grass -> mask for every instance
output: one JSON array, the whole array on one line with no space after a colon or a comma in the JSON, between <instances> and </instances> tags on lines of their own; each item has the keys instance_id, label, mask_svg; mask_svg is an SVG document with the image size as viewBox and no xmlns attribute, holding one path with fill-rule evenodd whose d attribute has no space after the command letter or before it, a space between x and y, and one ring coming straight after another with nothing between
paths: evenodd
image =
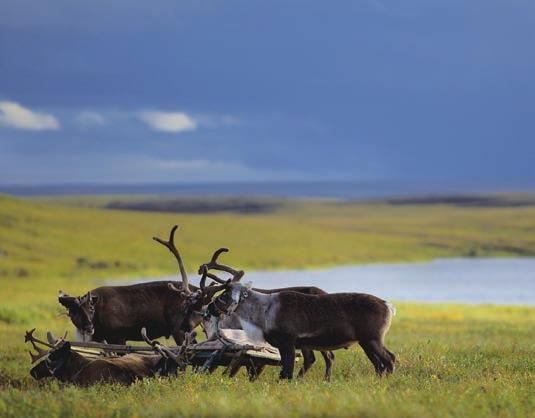
<instances>
[{"instance_id":1,"label":"grass","mask_svg":"<svg viewBox=\"0 0 535 418\"><path fill-rule=\"evenodd\" d=\"M266 417L289 416L391 416L395 417L418 416L533 416L535 405L535 349L533 345L533 324L535 320L535 308L482 306L430 305L397 304L398 313L386 342L399 358L398 371L389 378L380 379L374 376L371 366L359 348L337 351L332 383L322 382L323 363L319 359L304 380L299 382L278 383L276 368L270 368L255 384L250 384L242 373L234 379L223 378L218 371L212 376L189 374L173 379L148 380L127 388L102 385L86 389L62 387L55 382L37 383L27 374L30 366L22 339L23 330L33 324L43 330L50 326L58 334L68 325L65 319L56 317L54 310L45 305L34 310L35 319L30 321L23 314L19 323L1 324L2 348L0 417L53 417L78 416L98 417L165 416L249 416Z\"/></svg>"},{"instance_id":2,"label":"grass","mask_svg":"<svg viewBox=\"0 0 535 418\"><path fill-rule=\"evenodd\" d=\"M165 274L177 271L172 257L148 238L153 235L165 236L171 224L178 223L183 227L177 238L190 270L206 259L214 248L225 245L233 249L227 257L230 264L246 268L304 267L363 262L420 260L443 256L494 255L532 255L535 250L535 207L504 208L462 208L447 206L391 206L384 204L348 204L337 202L291 202L274 213L248 216L223 214L181 215L108 211L96 208L78 208L0 197L0 417L34 417L233 416L362 416L366 417L451 416L535 416L535 354L534 339L535 308L416 304L396 303L397 313L386 344L400 358L397 372L387 379L378 379L359 348L338 351L331 384L322 382L323 365L321 358L302 382L278 383L276 368L269 368L257 383L249 384L242 373L236 379L190 374L173 379L148 380L127 388L101 385L86 389L31 380L29 358L23 339L24 330L35 327L42 333L51 328L56 334L72 327L55 299L59 288L75 293L94 287L101 278Z\"/></svg>"}]
</instances>

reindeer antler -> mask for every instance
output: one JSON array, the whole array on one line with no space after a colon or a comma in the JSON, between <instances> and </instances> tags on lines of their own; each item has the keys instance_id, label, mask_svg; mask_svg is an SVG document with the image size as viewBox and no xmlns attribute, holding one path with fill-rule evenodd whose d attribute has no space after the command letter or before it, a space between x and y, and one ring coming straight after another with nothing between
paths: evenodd
<instances>
[{"instance_id":1,"label":"reindeer antler","mask_svg":"<svg viewBox=\"0 0 535 418\"><path fill-rule=\"evenodd\" d=\"M214 294L223 289L227 286L228 282L221 279L215 275L208 272L208 268L207 265L202 265L200 268L200 272L202 269L202 276L200 280L200 288L204 296L211 299ZM206 278L208 277L221 283L220 285L210 286L206 287Z\"/></svg>"},{"instance_id":2,"label":"reindeer antler","mask_svg":"<svg viewBox=\"0 0 535 418\"><path fill-rule=\"evenodd\" d=\"M64 335L60 339L56 339L52 332L50 331L47 332L47 340L50 345L51 343L53 347L56 347L60 342L65 340L67 336L68 331L66 329Z\"/></svg>"},{"instance_id":3,"label":"reindeer antler","mask_svg":"<svg viewBox=\"0 0 535 418\"><path fill-rule=\"evenodd\" d=\"M147 335L145 326L141 331L141 335L145 342L151 346L161 355L166 358L170 358L178 364L184 363L182 358L185 351L187 347L191 344L192 340L196 337L196 332L186 333L185 338L182 344L178 349L178 353L174 353L171 349L162 344L156 340L150 340Z\"/></svg>"},{"instance_id":4,"label":"reindeer antler","mask_svg":"<svg viewBox=\"0 0 535 418\"><path fill-rule=\"evenodd\" d=\"M40 359L48 355L50 351L57 347L58 344L62 341L64 341L67 335L67 330L64 336L61 340L56 340L54 344L48 343L39 339L35 338L33 335L35 328L29 331L26 331L25 336L25 342L30 342L35 350L37 351L37 354L33 354L30 349L29 353L31 357L32 363L34 363ZM42 349L42 348L36 345L36 343L43 345L49 348L49 350ZM50 336L52 335L49 331Z\"/></svg>"},{"instance_id":5,"label":"reindeer antler","mask_svg":"<svg viewBox=\"0 0 535 418\"><path fill-rule=\"evenodd\" d=\"M33 343L36 342L46 346L50 348L51 348L55 347L53 345L38 339L33 336L34 331L35 333L36 328L31 329L33 330L27 331L26 330L25 337L25 342L29 342Z\"/></svg>"},{"instance_id":6,"label":"reindeer antler","mask_svg":"<svg viewBox=\"0 0 535 418\"><path fill-rule=\"evenodd\" d=\"M184 267L182 259L180 254L174 243L174 239L175 233L178 228L178 225L174 225L170 232L169 239L167 242L157 237L153 237L152 239L168 248L170 252L174 255L177 261L181 275L183 284L184 292L188 294L191 293L189 286L189 282L186 271Z\"/></svg>"},{"instance_id":7,"label":"reindeer antler","mask_svg":"<svg viewBox=\"0 0 535 418\"><path fill-rule=\"evenodd\" d=\"M185 334L185 338L181 346L180 345L179 353L181 353L187 349L189 345L191 345L194 339L196 338L197 334L195 331L192 331Z\"/></svg>"},{"instance_id":8,"label":"reindeer antler","mask_svg":"<svg viewBox=\"0 0 535 418\"><path fill-rule=\"evenodd\" d=\"M217 262L218 257L223 253L229 251L228 248L223 247L215 251L210 261L210 262L200 265L198 272L199 274L203 273L203 269L206 268L207 272L207 276L221 284L226 283L226 282L215 275L208 273L208 270L213 269L226 272L232 274L232 282L238 281L242 278L244 274L244 270L237 270L229 266L221 264Z\"/></svg>"},{"instance_id":9,"label":"reindeer antler","mask_svg":"<svg viewBox=\"0 0 535 418\"><path fill-rule=\"evenodd\" d=\"M144 341L160 354L164 357L168 358L167 357L167 354L165 352L162 348L162 344L155 340L152 340L148 338L145 327L144 326L141 330L141 335Z\"/></svg>"}]
</instances>

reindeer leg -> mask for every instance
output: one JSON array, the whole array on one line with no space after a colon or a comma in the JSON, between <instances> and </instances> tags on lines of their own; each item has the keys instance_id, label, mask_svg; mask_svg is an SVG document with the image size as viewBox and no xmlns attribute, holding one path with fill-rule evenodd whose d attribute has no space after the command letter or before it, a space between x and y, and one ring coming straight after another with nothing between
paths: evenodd
<instances>
[{"instance_id":1,"label":"reindeer leg","mask_svg":"<svg viewBox=\"0 0 535 418\"><path fill-rule=\"evenodd\" d=\"M383 347L387 353L390 357L391 361L395 364L396 360L396 358L395 354L390 351L386 348L387 347L383 345Z\"/></svg>"},{"instance_id":2,"label":"reindeer leg","mask_svg":"<svg viewBox=\"0 0 535 418\"><path fill-rule=\"evenodd\" d=\"M371 343L372 342L359 342L359 344L363 349L367 356L374 366L376 372L380 377L384 372L386 367L382 364L381 359L378 355L377 352Z\"/></svg>"},{"instance_id":3,"label":"reindeer leg","mask_svg":"<svg viewBox=\"0 0 535 418\"><path fill-rule=\"evenodd\" d=\"M293 377L294 368L295 364L295 346L293 340L289 340L278 346L281 357L282 368L280 374L280 379L286 379L291 380Z\"/></svg>"},{"instance_id":4,"label":"reindeer leg","mask_svg":"<svg viewBox=\"0 0 535 418\"><path fill-rule=\"evenodd\" d=\"M370 342L370 343L377 356L379 357L384 367L383 372L386 371L387 375L393 373L394 369L395 356L385 348L383 344L380 341L374 340Z\"/></svg>"},{"instance_id":5,"label":"reindeer leg","mask_svg":"<svg viewBox=\"0 0 535 418\"><path fill-rule=\"evenodd\" d=\"M302 378L313 364L314 363L316 359L313 351L308 349L302 349L303 359L303 365L298 374L298 378Z\"/></svg>"},{"instance_id":6,"label":"reindeer leg","mask_svg":"<svg viewBox=\"0 0 535 418\"><path fill-rule=\"evenodd\" d=\"M230 377L234 377L239 371L243 364L244 366L243 358L244 350L242 350L237 353L236 354L227 367L223 373L224 375L228 375Z\"/></svg>"},{"instance_id":7,"label":"reindeer leg","mask_svg":"<svg viewBox=\"0 0 535 418\"><path fill-rule=\"evenodd\" d=\"M324 379L327 381L330 381L332 373L332 365L334 361L334 355L335 354L330 351L321 351L321 353L324 359L326 369L325 370L325 375Z\"/></svg>"},{"instance_id":8,"label":"reindeer leg","mask_svg":"<svg viewBox=\"0 0 535 418\"><path fill-rule=\"evenodd\" d=\"M185 333L183 330L177 329L179 330L174 330L172 333L173 339L174 339L177 346L181 346L183 343L185 339Z\"/></svg>"},{"instance_id":9,"label":"reindeer leg","mask_svg":"<svg viewBox=\"0 0 535 418\"><path fill-rule=\"evenodd\" d=\"M249 379L249 381L253 382L254 381L260 376L264 369L265 365L261 364L258 363L251 359L249 359L249 363L247 364L246 365L247 372Z\"/></svg>"}]
</instances>

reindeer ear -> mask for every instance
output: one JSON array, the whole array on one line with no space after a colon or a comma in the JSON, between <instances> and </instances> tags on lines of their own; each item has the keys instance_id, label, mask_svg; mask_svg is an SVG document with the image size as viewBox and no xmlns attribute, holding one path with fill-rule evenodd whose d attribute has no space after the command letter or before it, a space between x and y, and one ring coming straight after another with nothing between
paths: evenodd
<instances>
[{"instance_id":1,"label":"reindeer ear","mask_svg":"<svg viewBox=\"0 0 535 418\"><path fill-rule=\"evenodd\" d=\"M71 308L75 306L79 305L78 299L74 297L62 294L60 294L58 298L59 303L66 307L67 308Z\"/></svg>"},{"instance_id":2,"label":"reindeer ear","mask_svg":"<svg viewBox=\"0 0 535 418\"><path fill-rule=\"evenodd\" d=\"M89 298L90 302L94 304L98 301L99 297L97 294L93 294L92 292L89 292Z\"/></svg>"},{"instance_id":3,"label":"reindeer ear","mask_svg":"<svg viewBox=\"0 0 535 418\"><path fill-rule=\"evenodd\" d=\"M79 302L79 304L83 305L84 304L91 302L92 294L90 291L88 292L82 296L81 296L78 298Z\"/></svg>"}]
</instances>

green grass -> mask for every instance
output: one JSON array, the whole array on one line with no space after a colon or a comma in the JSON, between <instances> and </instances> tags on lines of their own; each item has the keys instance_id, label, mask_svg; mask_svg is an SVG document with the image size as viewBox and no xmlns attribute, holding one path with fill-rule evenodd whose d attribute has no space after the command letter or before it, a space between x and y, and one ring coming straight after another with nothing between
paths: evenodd
<instances>
[{"instance_id":1,"label":"green grass","mask_svg":"<svg viewBox=\"0 0 535 418\"><path fill-rule=\"evenodd\" d=\"M72 327L56 300L58 288L77 293L95 286L103 277L125 277L174 273L177 268L171 255L149 239L153 235L165 236L173 223L182 225L177 240L190 270L208 258L214 248L227 245L232 250L225 260L241 268L300 268L347 263L423 260L441 256L491 255L533 255L535 250L535 208L463 208L444 206L390 206L383 204L347 204L336 202L292 202L273 214L248 216L222 214L206 215L181 215L124 212L72 207L0 197L0 417L137 416L371 416L454 416L534 416L535 404L535 308L412 304L400 303L386 344L400 358L397 372L389 378L379 379L359 348L338 351L331 384L322 382L323 366L321 358L302 382L278 383L276 368L269 368L259 381L251 385L241 373L235 380L222 377L219 372L211 376L189 374L174 379L148 380L127 388L104 385L81 389L50 382L39 383L31 379L29 357L23 339L24 330L35 327L42 333L51 328L57 335Z\"/></svg>"},{"instance_id":2,"label":"green grass","mask_svg":"<svg viewBox=\"0 0 535 418\"><path fill-rule=\"evenodd\" d=\"M332 383L322 382L323 363L319 359L304 380L290 383L278 383L276 368L269 368L255 384L248 383L243 372L234 379L222 377L218 371L212 376L188 374L174 379L148 380L127 388L101 385L87 389L60 386L55 382L37 383L28 376L29 357L22 342L23 330L34 323L41 330L52 327L58 335L68 325L65 318L57 318L53 309L45 305L33 310L36 319L30 321L23 314L20 323L1 323L2 347L0 417L54 417L77 416L103 417L158 416L249 416L265 417L286 416L392 416L396 417L415 416L533 416L535 405L535 349L533 345L533 325L535 321L535 309L483 306L429 305L397 304L398 311L386 344L398 355L399 363L396 373L391 377L380 379L373 374L372 367L358 347L337 351Z\"/></svg>"}]
</instances>

